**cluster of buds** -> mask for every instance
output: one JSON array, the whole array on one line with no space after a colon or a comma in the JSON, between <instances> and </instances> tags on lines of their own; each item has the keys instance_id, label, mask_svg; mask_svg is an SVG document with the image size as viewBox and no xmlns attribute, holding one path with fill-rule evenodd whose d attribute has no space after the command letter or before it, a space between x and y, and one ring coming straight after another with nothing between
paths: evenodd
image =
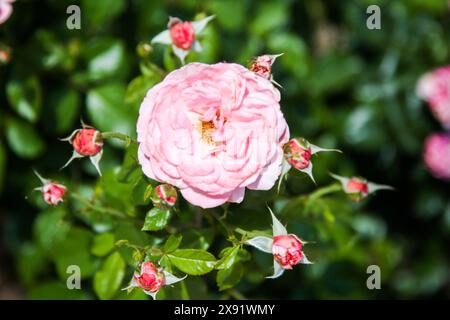
<instances>
[{"instance_id":1,"label":"cluster of buds","mask_svg":"<svg viewBox=\"0 0 450 320\"><path fill-rule=\"evenodd\" d=\"M2 24L8 20L12 13L13 9L12 3L16 0L0 0L0 24Z\"/></svg>"},{"instance_id":2,"label":"cluster of buds","mask_svg":"<svg viewBox=\"0 0 450 320\"><path fill-rule=\"evenodd\" d=\"M303 252L303 245L307 243L301 240L300 238L293 234L288 234L287 230L280 222L269 208L272 217L273 231L273 237L259 236L249 239L245 243L254 247L262 251L273 255L274 274L266 278L277 278L282 275L285 270L291 269L298 264L311 264L311 263Z\"/></svg>"},{"instance_id":3,"label":"cluster of buds","mask_svg":"<svg viewBox=\"0 0 450 320\"><path fill-rule=\"evenodd\" d=\"M284 54L282 52L281 54L271 55L267 55L267 54L260 56L257 57L252 60L248 69L263 77L269 80L278 86L281 87L273 78L272 71L271 73L272 66L277 58Z\"/></svg>"},{"instance_id":4,"label":"cluster of buds","mask_svg":"<svg viewBox=\"0 0 450 320\"><path fill-rule=\"evenodd\" d=\"M56 183L48 179L43 178L39 173L35 171L36 176L41 180L42 186L33 189L41 192L43 198L46 203L52 206L56 206L61 202L63 202L63 197L67 190L67 189L64 185Z\"/></svg>"},{"instance_id":5,"label":"cluster of buds","mask_svg":"<svg viewBox=\"0 0 450 320\"><path fill-rule=\"evenodd\" d=\"M200 43L197 39L197 36L204 30L210 20L211 21L215 16L209 16L198 21L186 21L184 22L178 18L173 17L169 17L168 28L154 37L151 41L151 43L159 43L167 45L171 45L174 53L180 60L183 65L185 60L185 59L191 49L192 50L199 53L202 49Z\"/></svg>"},{"instance_id":6,"label":"cluster of buds","mask_svg":"<svg viewBox=\"0 0 450 320\"><path fill-rule=\"evenodd\" d=\"M129 291L137 287L143 290L143 292L151 296L155 300L158 292L161 288L165 286L174 284L185 279L187 277L179 278L175 277L174 275L164 270L160 267L156 267L154 263L148 261L142 263L139 269L134 274L128 287L122 289Z\"/></svg>"},{"instance_id":7,"label":"cluster of buds","mask_svg":"<svg viewBox=\"0 0 450 320\"><path fill-rule=\"evenodd\" d=\"M327 152L331 151L340 152L342 151L335 149L326 149L312 144L303 138L293 138L284 145L284 156L285 162L283 166L283 171L281 176L280 181L290 169L292 167L300 171L306 173L314 182L314 179L312 171L313 165L311 161L311 155L321 152Z\"/></svg>"},{"instance_id":8,"label":"cluster of buds","mask_svg":"<svg viewBox=\"0 0 450 320\"><path fill-rule=\"evenodd\" d=\"M156 187L152 192L151 199L154 205L154 206L161 207L167 207L169 208L174 206L176 202L177 198L177 190L172 185L166 184L161 184Z\"/></svg>"},{"instance_id":9,"label":"cluster of buds","mask_svg":"<svg viewBox=\"0 0 450 320\"><path fill-rule=\"evenodd\" d=\"M92 163L101 176L101 172L99 167L99 163L102 157L103 151L103 140L101 132L90 126L86 125L82 122L82 129L78 129L73 132L70 136L60 140L64 141L68 141L73 147L73 152L72 156L69 160L63 167L63 168L69 165L74 159L78 158L89 157Z\"/></svg>"},{"instance_id":10,"label":"cluster of buds","mask_svg":"<svg viewBox=\"0 0 450 320\"><path fill-rule=\"evenodd\" d=\"M379 190L394 190L391 186L373 183L368 181L361 177L345 177L334 174L331 174L331 176L340 182L345 193L349 196L352 201L359 202L366 198L369 195Z\"/></svg>"}]
</instances>

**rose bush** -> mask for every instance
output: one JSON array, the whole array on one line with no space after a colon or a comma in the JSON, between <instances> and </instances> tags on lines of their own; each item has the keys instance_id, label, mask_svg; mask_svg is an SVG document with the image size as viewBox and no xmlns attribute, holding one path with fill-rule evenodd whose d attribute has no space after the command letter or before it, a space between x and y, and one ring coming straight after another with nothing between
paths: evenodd
<instances>
[{"instance_id":1,"label":"rose bush","mask_svg":"<svg viewBox=\"0 0 450 320\"><path fill-rule=\"evenodd\" d=\"M5 280L0 287L0 298L8 294L34 299L141 299L376 298L441 297L447 287L448 185L425 170L442 169L443 142L431 153L434 165L427 165L422 143L432 130L442 131L441 124L426 107L431 100L420 101L414 91L421 76L448 64L446 16L442 1L382 4L382 31L363 28L366 5L358 0L340 3L280 1L202 1L201 7L188 2L81 0L82 29L65 29L66 7L73 2L49 1L17 1L12 4L14 11L0 26L0 113L0 231L0 277ZM382 269L382 290L366 290L367 266L375 264ZM80 267L81 290L68 290L67 284L71 265ZM395 192L373 192L390 186L374 184L371 180L395 186ZM45 177L43 182L32 173L34 168ZM58 170L70 157L79 159ZM444 93L441 81L436 91ZM321 152L340 149L343 153ZM57 140L69 136L65 144Z\"/></svg>"}]
</instances>

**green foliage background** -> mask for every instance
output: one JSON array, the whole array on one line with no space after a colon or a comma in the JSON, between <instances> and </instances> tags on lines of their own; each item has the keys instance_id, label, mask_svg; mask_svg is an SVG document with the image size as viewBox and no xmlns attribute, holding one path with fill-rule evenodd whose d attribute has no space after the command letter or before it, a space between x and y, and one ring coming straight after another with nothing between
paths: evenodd
<instances>
[{"instance_id":1,"label":"green foliage background","mask_svg":"<svg viewBox=\"0 0 450 320\"><path fill-rule=\"evenodd\" d=\"M303 136L319 146L340 148L344 154L321 154L314 161L314 171L318 187L302 174L291 174L279 197L275 192L248 192L242 205L229 205L226 220L227 225L248 230L266 230L271 220L266 208L267 202L293 233L313 242L304 248L314 265L301 265L276 280L265 280L272 267L270 256L251 250L239 252L239 265L219 275L214 271L205 276L191 276L184 283L163 290L157 298L242 298L337 299L420 298L450 297L449 269L450 201L448 184L431 177L422 164L421 155L424 137L441 129L414 92L417 77L430 69L450 62L450 25L448 1L444 0L379 1L211 0L204 1L88 0L17 0L10 20L0 27L0 42L12 48L11 61L0 67L0 231L0 278L9 279L0 283L0 292L4 298L12 288L20 287L18 296L33 299L145 299L145 295L137 290L129 295L119 289L125 287L133 272L137 258L130 247L114 245L118 240L127 239L131 244L161 246L169 233L184 235L179 248L208 250L216 255L227 246L221 225L213 217L223 214L223 207L204 214L181 200L177 211L170 219L165 232L140 232L143 218L151 206L141 197L148 182L135 167L131 153L125 157L122 143L107 143L101 165L104 174L100 180L87 159L80 160L62 171L57 171L71 155L70 144L57 141L79 126L79 117L103 131L119 131L134 136L139 104L146 90L161 79L161 73L148 60L169 71L176 67L176 61L163 46L155 46L148 57L136 48L139 42L148 40L165 28L169 14L189 21L199 14L217 14L203 38L204 52L189 56L188 61L218 62L223 60L245 64L254 56L264 53L285 53L274 65L274 78L283 85L282 106L293 136ZM362 175L372 181L393 185L396 192L382 192L360 204L350 203L343 193L324 194L332 181L327 172ZM67 185L74 194L61 206L50 209L32 189L40 184L31 168ZM82 273L82 290L67 290L66 285L66 267L72 264L80 265ZM382 30L366 29L366 7L378 3L382 14ZM81 5L82 30L68 30L66 9L69 4ZM381 267L382 290L368 290L366 268L373 263Z\"/></svg>"}]
</instances>

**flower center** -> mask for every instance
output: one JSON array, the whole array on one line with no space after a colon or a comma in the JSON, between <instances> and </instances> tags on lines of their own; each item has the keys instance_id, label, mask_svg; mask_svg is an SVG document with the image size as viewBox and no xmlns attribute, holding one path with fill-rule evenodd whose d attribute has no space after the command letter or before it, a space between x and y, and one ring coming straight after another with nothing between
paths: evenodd
<instances>
[{"instance_id":1,"label":"flower center","mask_svg":"<svg viewBox=\"0 0 450 320\"><path fill-rule=\"evenodd\" d=\"M210 121L201 121L200 129L201 133L201 139L208 144L214 145L215 143L212 137L213 134L216 130L213 120Z\"/></svg>"}]
</instances>

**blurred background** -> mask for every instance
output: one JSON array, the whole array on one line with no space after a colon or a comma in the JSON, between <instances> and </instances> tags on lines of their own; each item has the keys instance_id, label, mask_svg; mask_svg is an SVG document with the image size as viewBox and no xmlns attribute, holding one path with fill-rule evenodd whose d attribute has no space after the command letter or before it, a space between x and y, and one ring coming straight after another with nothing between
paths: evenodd
<instances>
[{"instance_id":1,"label":"blurred background","mask_svg":"<svg viewBox=\"0 0 450 320\"><path fill-rule=\"evenodd\" d=\"M150 59L162 68L174 69L174 60L164 46L142 46L166 27L169 15L192 21L199 14L215 14L216 18L205 31L202 54L189 55L188 61L248 63L256 55L284 53L273 66L274 77L282 86L282 107L293 136L301 136L320 146L340 148L344 154L321 154L314 162L314 173L319 187L333 182L327 172L363 176L372 181L394 186L395 192L383 191L361 203L350 203L344 194L321 198L308 205L302 195L312 193L316 187L301 174L292 174L278 198L273 191L259 194L249 192L239 214L230 217L230 222L242 226L257 216L268 200L293 231L314 242L306 248L316 265L296 268L275 281L265 281L263 275L269 273L270 257L254 252L240 283L232 290L218 291L213 275L188 281L190 298L348 299L429 298L450 298L450 184L431 177L422 162L423 141L428 135L442 130L425 105L415 94L416 81L424 72L450 63L450 3L446 0L375 1L353 0L349 1L243 0L170 1L126 0L18 0L13 5L14 10L9 20L0 26L0 48L3 53L0 70L0 299L95 299L92 282L104 256L101 250L91 248L95 235L109 228L106 221L60 219L75 210L72 204L49 209L32 189L40 185L32 169L80 190L93 189L119 198L124 189L107 173L122 162L124 152L120 145L107 144L102 165L105 175L99 181L87 160L78 161L62 172L58 170L71 155L70 145L57 140L78 128L80 118L104 131L119 131L135 136L135 125L140 101L146 90L159 80L151 74L142 77L142 59ZM67 290L65 266L74 259L84 266L82 290ZM368 290L366 267L374 264L381 267L382 290ZM75 3L81 7L81 30L68 30L66 7ZM381 30L368 30L366 8L374 3L381 8ZM113 228L117 241L121 235L142 239L124 224ZM127 295L118 293L107 297L116 299L144 298L142 294ZM220 247L219 239L210 246Z\"/></svg>"}]
</instances>

